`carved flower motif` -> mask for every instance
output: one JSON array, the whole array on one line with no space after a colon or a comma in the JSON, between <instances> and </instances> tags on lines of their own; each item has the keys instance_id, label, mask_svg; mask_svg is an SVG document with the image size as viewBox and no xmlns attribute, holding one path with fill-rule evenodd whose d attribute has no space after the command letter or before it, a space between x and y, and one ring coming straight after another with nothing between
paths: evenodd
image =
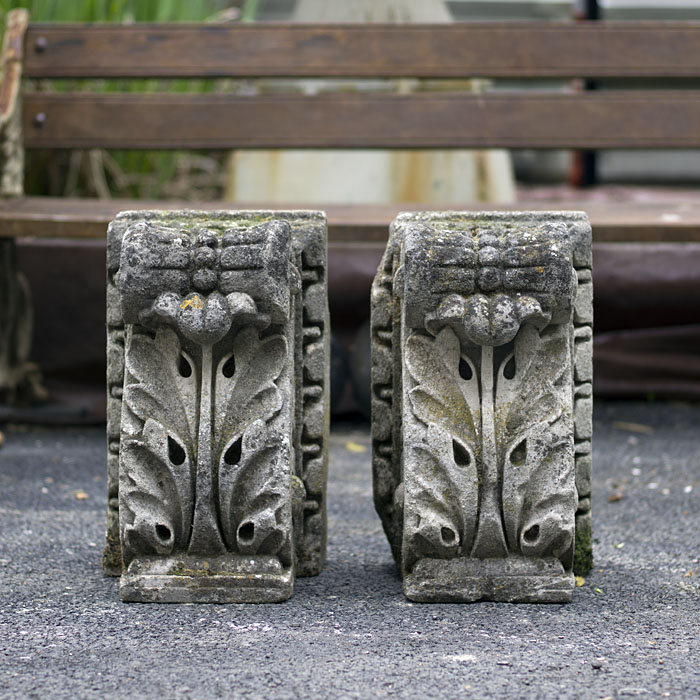
<instances>
[{"instance_id":1,"label":"carved flower motif","mask_svg":"<svg viewBox=\"0 0 700 700\"><path fill-rule=\"evenodd\" d=\"M498 294L488 295L476 294L466 297L455 294L446 297L440 304L436 311L426 316L426 326L433 334L446 325L453 327L458 332L465 332L470 341L482 346L498 346L512 341L523 323L530 321L539 326L547 325L551 317L551 313L542 309L540 302L531 296Z\"/></svg>"},{"instance_id":2,"label":"carved flower motif","mask_svg":"<svg viewBox=\"0 0 700 700\"><path fill-rule=\"evenodd\" d=\"M249 295L235 292L225 296L218 292L213 292L207 296L193 293L183 297L174 292L164 292L155 300L147 315L154 315L174 326L187 338L203 346L212 345L222 339L231 328L234 322L252 323L266 318L257 312L256 302Z\"/></svg>"}]
</instances>

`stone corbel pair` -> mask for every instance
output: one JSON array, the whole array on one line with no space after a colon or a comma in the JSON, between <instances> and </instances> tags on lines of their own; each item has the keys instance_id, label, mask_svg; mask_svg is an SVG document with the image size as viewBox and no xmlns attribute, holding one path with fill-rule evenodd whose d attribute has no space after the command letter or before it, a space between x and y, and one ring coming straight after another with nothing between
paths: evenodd
<instances>
[{"instance_id":1,"label":"stone corbel pair","mask_svg":"<svg viewBox=\"0 0 700 700\"><path fill-rule=\"evenodd\" d=\"M325 494L328 442L328 331L325 216L318 212L139 212L122 214L110 225L108 262L109 516L105 570L121 577L122 599L140 601L272 602L290 597L295 575L319 574L325 555ZM574 588L573 570L590 568L591 313L590 228L583 214L443 214L401 215L393 225L388 246L373 287L372 314L373 463L376 505L403 576L406 596L418 601L568 601Z\"/></svg>"}]
</instances>

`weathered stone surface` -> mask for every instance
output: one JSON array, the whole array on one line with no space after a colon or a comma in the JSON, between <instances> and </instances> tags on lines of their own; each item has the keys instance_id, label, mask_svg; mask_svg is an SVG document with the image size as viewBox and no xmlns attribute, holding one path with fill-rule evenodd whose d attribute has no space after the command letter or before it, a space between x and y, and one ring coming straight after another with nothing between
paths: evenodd
<instances>
[{"instance_id":1,"label":"weathered stone surface","mask_svg":"<svg viewBox=\"0 0 700 700\"><path fill-rule=\"evenodd\" d=\"M389 244L373 286L372 303L373 466L375 503L404 579L404 592L417 601L470 601L477 600L563 602L570 600L574 586L574 553L590 568L590 319L590 228L584 213L522 213L464 214L450 212L401 214L392 226ZM579 279L585 280L586 293L576 301ZM577 482L588 492L577 494ZM580 540L575 522L582 523Z\"/></svg>"},{"instance_id":2,"label":"weathered stone surface","mask_svg":"<svg viewBox=\"0 0 700 700\"><path fill-rule=\"evenodd\" d=\"M576 460L576 483L579 500L579 509L581 505L581 501L587 498L590 500L591 486L591 454L579 454Z\"/></svg>"},{"instance_id":3,"label":"weathered stone surface","mask_svg":"<svg viewBox=\"0 0 700 700\"><path fill-rule=\"evenodd\" d=\"M326 302L325 217L318 212L180 212L123 212L110 224L108 251L108 530L104 561L106 574L121 575L121 598L130 601L185 602L275 602L291 596L295 575L319 574L325 558L325 493L328 440L328 374L318 368L318 355L328 354L328 318ZM305 371L309 355L314 367Z\"/></svg>"}]
</instances>

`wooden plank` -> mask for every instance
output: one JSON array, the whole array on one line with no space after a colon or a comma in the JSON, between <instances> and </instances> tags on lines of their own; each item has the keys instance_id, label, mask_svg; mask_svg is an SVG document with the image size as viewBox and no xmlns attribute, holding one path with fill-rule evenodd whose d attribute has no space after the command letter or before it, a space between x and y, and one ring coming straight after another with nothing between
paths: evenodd
<instances>
[{"instance_id":1,"label":"wooden plank","mask_svg":"<svg viewBox=\"0 0 700 700\"><path fill-rule=\"evenodd\" d=\"M253 77L257 76L326 77L553 77L700 77L700 22L483 22L445 25L318 25L135 24L131 25L31 25L27 37L26 74L30 77Z\"/></svg>"},{"instance_id":2,"label":"wooden plank","mask_svg":"<svg viewBox=\"0 0 700 700\"><path fill-rule=\"evenodd\" d=\"M411 95L329 94L316 96L286 95L239 96L231 95L112 94L30 94L24 99L25 145L30 148L200 149L326 147L450 148L454 147L607 148L700 148L700 91L639 92L635 91L599 91L574 94L493 93L481 95L420 93Z\"/></svg>"},{"instance_id":3,"label":"wooden plank","mask_svg":"<svg viewBox=\"0 0 700 700\"><path fill-rule=\"evenodd\" d=\"M94 239L105 239L107 225L120 210L197 208L205 210L228 209L320 209L327 212L329 227L329 244L336 245L384 246L389 225L400 211L460 209L472 211L513 209L545 211L556 210L582 210L587 212L592 222L594 239L598 243L623 242L700 242L700 197L689 194L687 199L677 198L673 201L631 201L624 203L578 200L548 200L521 201L510 205L478 204L441 206L418 204L366 205L361 206L296 203L289 205L246 204L227 202L203 202L75 199L40 197L20 197L0 200L0 237L24 237Z\"/></svg>"}]
</instances>

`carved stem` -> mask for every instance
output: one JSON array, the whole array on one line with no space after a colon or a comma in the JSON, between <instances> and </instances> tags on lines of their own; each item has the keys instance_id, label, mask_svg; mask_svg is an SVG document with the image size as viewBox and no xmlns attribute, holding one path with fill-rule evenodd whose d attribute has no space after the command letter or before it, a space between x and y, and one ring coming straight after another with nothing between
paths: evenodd
<instances>
[{"instance_id":1,"label":"carved stem","mask_svg":"<svg viewBox=\"0 0 700 700\"><path fill-rule=\"evenodd\" d=\"M225 553L226 550L219 529L214 504L213 481L212 436L212 392L213 376L212 345L202 345L202 352L198 439L196 466L196 479L195 504L192 534L188 551L191 555L213 555Z\"/></svg>"},{"instance_id":2,"label":"carved stem","mask_svg":"<svg viewBox=\"0 0 700 700\"><path fill-rule=\"evenodd\" d=\"M483 345L481 352L481 424L482 446L481 497L477 534L471 555L478 558L503 557L507 556L507 551L501 518L501 509L499 503L499 480L495 430L494 397L494 367L493 346Z\"/></svg>"}]
</instances>

